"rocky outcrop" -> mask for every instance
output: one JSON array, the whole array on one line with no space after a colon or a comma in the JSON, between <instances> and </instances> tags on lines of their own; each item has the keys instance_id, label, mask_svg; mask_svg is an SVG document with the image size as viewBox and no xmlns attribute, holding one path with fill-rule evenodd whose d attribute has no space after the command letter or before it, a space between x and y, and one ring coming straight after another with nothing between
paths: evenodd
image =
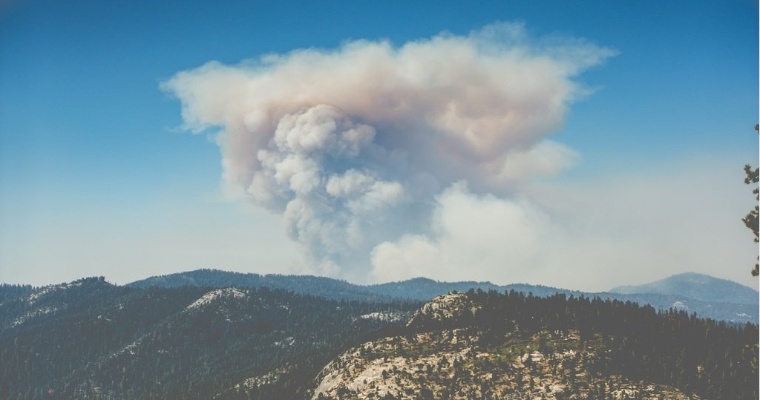
<instances>
[{"instance_id":1,"label":"rocky outcrop","mask_svg":"<svg viewBox=\"0 0 760 400\"><path fill-rule=\"evenodd\" d=\"M420 333L389 337L365 343L344 353L327 365L317 377L311 398L315 400L334 399L590 399L664 399L675 400L698 399L673 388L648 382L630 380L625 377L605 374L597 368L605 354L604 346L590 342L581 343L577 332L541 332L525 337L513 332L500 333L496 336L473 326L457 329L430 329ZM428 328L441 323L474 314L478 307L460 292L438 297L421 308L410 320L409 325Z\"/></svg>"}]
</instances>

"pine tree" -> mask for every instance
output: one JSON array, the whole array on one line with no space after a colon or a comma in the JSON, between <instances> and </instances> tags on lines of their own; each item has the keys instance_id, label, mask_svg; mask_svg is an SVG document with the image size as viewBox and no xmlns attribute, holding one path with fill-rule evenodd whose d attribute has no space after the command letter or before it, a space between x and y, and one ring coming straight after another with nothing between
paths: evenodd
<instances>
[{"instance_id":1,"label":"pine tree","mask_svg":"<svg viewBox=\"0 0 760 400\"><path fill-rule=\"evenodd\" d=\"M754 242L758 244L758 232L759 228L758 217L759 210L757 202L760 200L760 190L756 185L753 189L753 194L755 194L755 200L756 202L755 206L742 220L746 227L752 231L754 235ZM752 169L751 165L747 164L744 166L745 176L744 184L757 184L760 179L760 169L756 167L757 168ZM752 276L758 276L760 273L760 266L757 261L752 271ZM760 134L760 124L755 126L755 130Z\"/></svg>"}]
</instances>

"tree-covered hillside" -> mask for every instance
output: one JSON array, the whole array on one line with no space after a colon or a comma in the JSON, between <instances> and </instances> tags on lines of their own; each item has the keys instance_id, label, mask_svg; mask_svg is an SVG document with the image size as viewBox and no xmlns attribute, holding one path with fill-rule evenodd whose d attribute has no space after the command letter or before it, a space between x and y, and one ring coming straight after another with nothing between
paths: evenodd
<instances>
[{"instance_id":1,"label":"tree-covered hillside","mask_svg":"<svg viewBox=\"0 0 760 400\"><path fill-rule=\"evenodd\" d=\"M256 388L262 398L296 398L304 386L329 359L347 347L368 339L375 332L389 326L404 324L405 317L419 304L401 302L389 303L341 302L265 288L216 289L192 287L136 289L110 285L101 278L91 278L63 285L52 286L0 304L0 398L17 399L78 398L138 399L153 398L178 399L209 399L249 378L273 374L268 383Z\"/></svg>"},{"instance_id":2,"label":"tree-covered hillside","mask_svg":"<svg viewBox=\"0 0 760 400\"><path fill-rule=\"evenodd\" d=\"M758 325L734 326L712 320L698 318L683 311L670 310L658 313L651 306L639 307L636 303L582 298L569 298L559 295L548 298L537 298L514 292L504 295L481 292L474 292L469 294L482 307L474 316L475 324L485 325L500 321L503 327L513 324L526 332L536 331L543 328L549 331L577 329L581 341L594 340L601 342L608 355L600 359L599 371L608 374L617 373L632 379L644 379L673 386L709 399L755 399L758 395Z\"/></svg>"},{"instance_id":3,"label":"tree-covered hillside","mask_svg":"<svg viewBox=\"0 0 760 400\"><path fill-rule=\"evenodd\" d=\"M221 288L234 286L239 287L282 289L300 294L312 295L329 299L338 300L377 301L390 301L393 297L381 293L370 291L364 287L341 280L323 277L303 275L282 275L276 274L264 275L253 273L243 273L206 269L201 269L192 271L152 277L130 283L126 286L140 288L159 287L163 288L194 287L208 287Z\"/></svg>"},{"instance_id":4,"label":"tree-covered hillside","mask_svg":"<svg viewBox=\"0 0 760 400\"><path fill-rule=\"evenodd\" d=\"M22 285L4 284L0 284L0 303L14 298L19 297L25 296L29 294L35 289L30 285Z\"/></svg>"},{"instance_id":5,"label":"tree-covered hillside","mask_svg":"<svg viewBox=\"0 0 760 400\"><path fill-rule=\"evenodd\" d=\"M651 307L640 307L634 303L558 295L542 298L513 291L508 293L469 291L439 297L421 308L406 327L394 335L353 348L336 359L319 374L312 399L474 399L529 398L560 399L756 399L758 394L758 331L756 325L736 326L698 318L681 311L658 313Z\"/></svg>"}]
</instances>

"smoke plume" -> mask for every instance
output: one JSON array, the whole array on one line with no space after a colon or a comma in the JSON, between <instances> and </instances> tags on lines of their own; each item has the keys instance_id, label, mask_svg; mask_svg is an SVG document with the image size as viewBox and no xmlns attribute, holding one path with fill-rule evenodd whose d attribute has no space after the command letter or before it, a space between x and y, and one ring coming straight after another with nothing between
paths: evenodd
<instances>
[{"instance_id":1,"label":"smoke plume","mask_svg":"<svg viewBox=\"0 0 760 400\"><path fill-rule=\"evenodd\" d=\"M195 132L219 129L216 139L221 151L225 182L241 189L252 203L282 215L287 235L304 247L304 265L313 273L365 280L372 250L382 244L373 259L388 254L389 242L406 236L428 234L438 199L454 192L507 198L519 190L521 184L537 177L554 175L573 161L574 151L546 137L560 128L570 103L586 92L574 79L579 73L613 55L613 51L578 40L538 40L530 38L520 24L498 24L461 36L446 33L396 46L387 41L351 41L334 50L305 49L265 56L233 66L212 62L192 70L180 72L161 86L180 100L186 128Z\"/></svg>"}]
</instances>

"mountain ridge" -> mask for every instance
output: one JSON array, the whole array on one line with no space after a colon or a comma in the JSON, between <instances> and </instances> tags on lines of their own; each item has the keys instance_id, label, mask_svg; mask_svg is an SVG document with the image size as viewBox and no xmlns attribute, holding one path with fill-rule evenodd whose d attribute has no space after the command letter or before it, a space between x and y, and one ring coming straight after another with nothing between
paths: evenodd
<instances>
[{"instance_id":1,"label":"mountain ridge","mask_svg":"<svg viewBox=\"0 0 760 400\"><path fill-rule=\"evenodd\" d=\"M687 273L666 278L660 281L675 280L680 276L700 276L700 282L717 282L714 286L718 292L709 298L703 295L704 285L697 289L684 288L684 284L676 286L680 291L659 292L653 291L638 293L632 290L625 293L613 292L587 292L521 283L504 285L499 285L489 282L466 281L454 282L443 282L423 277L401 281L367 285L360 285L337 279L305 275L289 275L244 273L205 269L151 277L124 285L130 287L170 287L193 286L221 288L230 286L247 287L268 287L337 300L386 301L403 300L427 301L437 296L454 291L466 292L471 289L490 290L501 292L516 291L546 297L557 293L578 297L596 297L634 302L663 310L674 308L691 313L695 312L702 317L738 323L758 323L758 296L755 290L738 283L701 274ZM738 288L752 293L742 295L739 302L727 301L735 297ZM685 294L695 293L697 298Z\"/></svg>"},{"instance_id":2,"label":"mountain ridge","mask_svg":"<svg viewBox=\"0 0 760 400\"><path fill-rule=\"evenodd\" d=\"M497 285L490 282L465 281L455 282L443 282L423 277L413 278L409 280L368 285L360 285L333 278L305 275L292 275L244 273L210 269L199 269L190 271L150 277L123 285L114 286L128 288L176 288L181 287L220 288L235 287L280 289L303 295L315 296L338 301L355 301L386 302L399 300L428 301L437 296L454 291L465 292L471 289L502 292L515 291L546 297L559 293L569 296L608 299L636 302L642 305L650 305L658 310L675 309L697 314L702 317L736 323L758 323L758 293L753 289L732 281L694 273L677 274L645 285L633 285L617 287L608 292L585 292L538 285L520 284ZM0 299L8 299L18 296L48 291L58 286L73 284L73 282L36 288L7 285L0 286ZM80 279L74 283L89 279L102 284L108 284L103 277Z\"/></svg>"}]
</instances>

